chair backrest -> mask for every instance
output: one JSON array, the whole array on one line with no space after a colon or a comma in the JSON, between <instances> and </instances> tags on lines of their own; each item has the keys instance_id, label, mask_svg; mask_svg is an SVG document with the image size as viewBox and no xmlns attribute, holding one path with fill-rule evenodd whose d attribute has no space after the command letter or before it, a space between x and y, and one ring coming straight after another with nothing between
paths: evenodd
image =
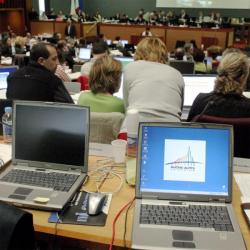
<instances>
[{"instance_id":1,"label":"chair backrest","mask_svg":"<svg viewBox=\"0 0 250 250\"><path fill-rule=\"evenodd\" d=\"M66 88L70 94L75 94L80 92L81 90L81 83L77 82L64 82L64 84Z\"/></svg>"},{"instance_id":2,"label":"chair backrest","mask_svg":"<svg viewBox=\"0 0 250 250\"><path fill-rule=\"evenodd\" d=\"M204 48L205 49L206 49L211 46L214 45L218 45L218 38L216 37L201 37L201 44L203 44Z\"/></svg>"},{"instance_id":3,"label":"chair backrest","mask_svg":"<svg viewBox=\"0 0 250 250\"><path fill-rule=\"evenodd\" d=\"M198 115L194 117L192 121L199 122L212 123L233 125L234 129L234 157L250 158L250 139L249 141L250 135L250 117L240 118L219 117L208 115Z\"/></svg>"},{"instance_id":4,"label":"chair backrest","mask_svg":"<svg viewBox=\"0 0 250 250\"><path fill-rule=\"evenodd\" d=\"M117 139L123 120L125 116L124 114L117 112L103 113L95 112L91 112L90 117L90 142L105 143L109 144L112 140Z\"/></svg>"},{"instance_id":5,"label":"chair backrest","mask_svg":"<svg viewBox=\"0 0 250 250\"><path fill-rule=\"evenodd\" d=\"M170 66L173 67L179 71L183 74L194 74L194 67L195 65L193 61L174 60L170 60L169 63Z\"/></svg>"},{"instance_id":6,"label":"chair backrest","mask_svg":"<svg viewBox=\"0 0 250 250\"><path fill-rule=\"evenodd\" d=\"M0 202L0 235L1 233L0 242L0 250L16 250L20 249L25 250L35 250L35 236L34 231L32 214L25 211L3 202Z\"/></svg>"}]
</instances>

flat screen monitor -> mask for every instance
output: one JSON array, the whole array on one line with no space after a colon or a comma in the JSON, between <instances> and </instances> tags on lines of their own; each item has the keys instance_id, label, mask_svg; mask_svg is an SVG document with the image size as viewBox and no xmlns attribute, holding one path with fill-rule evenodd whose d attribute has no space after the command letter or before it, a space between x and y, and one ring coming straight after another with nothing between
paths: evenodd
<instances>
[{"instance_id":1,"label":"flat screen monitor","mask_svg":"<svg viewBox=\"0 0 250 250\"><path fill-rule=\"evenodd\" d=\"M114 59L118 60L122 63L122 67L124 71L125 66L131 62L135 61L134 60L134 58L132 57L121 57L117 56L115 57L114 58Z\"/></svg>"},{"instance_id":2,"label":"flat screen monitor","mask_svg":"<svg viewBox=\"0 0 250 250\"><path fill-rule=\"evenodd\" d=\"M123 99L123 75L122 73L121 79L121 83L120 88L118 92L114 93L114 96L118 97L122 99Z\"/></svg>"},{"instance_id":3,"label":"flat screen monitor","mask_svg":"<svg viewBox=\"0 0 250 250\"><path fill-rule=\"evenodd\" d=\"M112 44L112 40L108 39L109 40L106 40L107 45L111 45Z\"/></svg>"},{"instance_id":4,"label":"flat screen monitor","mask_svg":"<svg viewBox=\"0 0 250 250\"><path fill-rule=\"evenodd\" d=\"M128 40L120 40L119 42L121 43L124 48L127 43L128 45Z\"/></svg>"},{"instance_id":5,"label":"flat screen monitor","mask_svg":"<svg viewBox=\"0 0 250 250\"><path fill-rule=\"evenodd\" d=\"M90 60L91 56L91 48L80 48L79 54L79 58L82 60Z\"/></svg>"},{"instance_id":6,"label":"flat screen monitor","mask_svg":"<svg viewBox=\"0 0 250 250\"><path fill-rule=\"evenodd\" d=\"M199 93L207 93L211 92L214 88L215 78L216 80L216 75L183 75L185 87L184 90L184 107L188 107L192 106L194 100Z\"/></svg>"},{"instance_id":7,"label":"flat screen monitor","mask_svg":"<svg viewBox=\"0 0 250 250\"><path fill-rule=\"evenodd\" d=\"M0 89L7 89L7 78L10 73L14 72L19 68L16 66L12 66L10 67L5 67L1 68L0 66Z\"/></svg>"}]
</instances>

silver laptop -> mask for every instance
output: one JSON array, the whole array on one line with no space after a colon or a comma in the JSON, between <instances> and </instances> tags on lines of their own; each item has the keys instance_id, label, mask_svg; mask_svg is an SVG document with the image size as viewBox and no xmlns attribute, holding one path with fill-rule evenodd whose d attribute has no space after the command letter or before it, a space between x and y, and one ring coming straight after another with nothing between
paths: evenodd
<instances>
[{"instance_id":1,"label":"silver laptop","mask_svg":"<svg viewBox=\"0 0 250 250\"><path fill-rule=\"evenodd\" d=\"M91 48L80 48L79 53L79 59L84 60L82 61L86 61L90 60L91 56Z\"/></svg>"},{"instance_id":2,"label":"silver laptop","mask_svg":"<svg viewBox=\"0 0 250 250\"><path fill-rule=\"evenodd\" d=\"M213 91L215 83L216 75L184 75L183 77L185 86L184 91L184 107L191 107L195 98L196 98L198 94L203 93L208 93L212 91Z\"/></svg>"},{"instance_id":3,"label":"silver laptop","mask_svg":"<svg viewBox=\"0 0 250 250\"><path fill-rule=\"evenodd\" d=\"M227 125L197 124L185 123L140 123L139 134L136 187L136 200L133 224L132 243L132 248L139 249L171 249L175 248L216 249L245 249L244 242L231 205L232 193L232 141L233 131L231 126Z\"/></svg>"},{"instance_id":4,"label":"silver laptop","mask_svg":"<svg viewBox=\"0 0 250 250\"><path fill-rule=\"evenodd\" d=\"M185 120L187 119L190 108L192 105L196 97L201 93L208 93L212 91L213 91L216 77L216 75L206 75L208 74L201 75L196 74L192 75L183 75L184 82L185 86L184 91L184 100L182 114L182 119Z\"/></svg>"},{"instance_id":5,"label":"silver laptop","mask_svg":"<svg viewBox=\"0 0 250 250\"><path fill-rule=\"evenodd\" d=\"M49 210L61 210L81 186L86 176L88 159L89 125L89 109L86 107L68 104L51 103L24 101L15 101L13 105L13 131L12 154L12 164L8 167L0 175L0 200L12 203L19 206Z\"/></svg>"}]
</instances>

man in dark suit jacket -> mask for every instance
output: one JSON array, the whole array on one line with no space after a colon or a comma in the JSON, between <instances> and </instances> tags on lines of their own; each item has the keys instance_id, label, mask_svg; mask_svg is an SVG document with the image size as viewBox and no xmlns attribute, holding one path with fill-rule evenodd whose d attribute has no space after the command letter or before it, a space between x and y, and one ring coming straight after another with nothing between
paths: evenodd
<instances>
[{"instance_id":1,"label":"man in dark suit jacket","mask_svg":"<svg viewBox=\"0 0 250 250\"><path fill-rule=\"evenodd\" d=\"M69 18L67 21L67 26L65 28L65 36L70 36L68 37L75 38L76 36L76 28L74 24L72 24L72 22Z\"/></svg>"},{"instance_id":2,"label":"man in dark suit jacket","mask_svg":"<svg viewBox=\"0 0 250 250\"><path fill-rule=\"evenodd\" d=\"M63 83L54 73L56 69L58 62L57 52L55 48L52 44L46 43L38 43L32 47L30 55L30 63L26 66L14 72L8 76L7 81L7 88L6 97L11 100L16 99L22 100L43 101L73 103L72 99L65 87Z\"/></svg>"}]
</instances>

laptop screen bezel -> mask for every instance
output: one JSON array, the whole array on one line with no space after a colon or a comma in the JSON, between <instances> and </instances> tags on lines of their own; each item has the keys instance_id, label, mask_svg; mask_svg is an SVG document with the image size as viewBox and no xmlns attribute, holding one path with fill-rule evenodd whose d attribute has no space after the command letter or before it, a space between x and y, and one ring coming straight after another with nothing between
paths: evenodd
<instances>
[{"instance_id":1,"label":"laptop screen bezel","mask_svg":"<svg viewBox=\"0 0 250 250\"><path fill-rule=\"evenodd\" d=\"M72 104L58 103L53 103L34 101L21 101L15 100L13 103L13 132L12 137L13 135L12 142L12 161L13 165L17 164L21 164L28 167L34 167L59 170L65 171L72 170L77 170L85 174L88 170L88 164L89 142L89 136L90 112L89 107L84 106L80 106ZM85 143L84 148L85 146L84 159L84 166L65 164L53 163L38 161L33 161L21 159L16 158L15 143L16 133L15 135L16 127L16 107L18 106L47 107L53 107L65 109L81 109L87 112L86 119L87 119L86 123L87 129L87 131L85 135Z\"/></svg>"},{"instance_id":2,"label":"laptop screen bezel","mask_svg":"<svg viewBox=\"0 0 250 250\"><path fill-rule=\"evenodd\" d=\"M172 123L144 122L140 122L138 130L138 148L136 164L136 198L140 199L144 198L164 200L171 200L194 201L214 201L218 200L218 201L222 200L226 202L232 202L232 175L233 153L233 127L230 125L215 124L195 123L181 122L183 123ZM142 142L142 131L144 126L167 127L171 127L176 128L181 127L185 128L186 127L194 128L227 129L230 133L229 154L228 181L228 195L215 195L199 194L169 193L147 192L140 192L140 183L141 171L140 167L141 161L141 153L142 147L140 146Z\"/></svg>"}]
</instances>

